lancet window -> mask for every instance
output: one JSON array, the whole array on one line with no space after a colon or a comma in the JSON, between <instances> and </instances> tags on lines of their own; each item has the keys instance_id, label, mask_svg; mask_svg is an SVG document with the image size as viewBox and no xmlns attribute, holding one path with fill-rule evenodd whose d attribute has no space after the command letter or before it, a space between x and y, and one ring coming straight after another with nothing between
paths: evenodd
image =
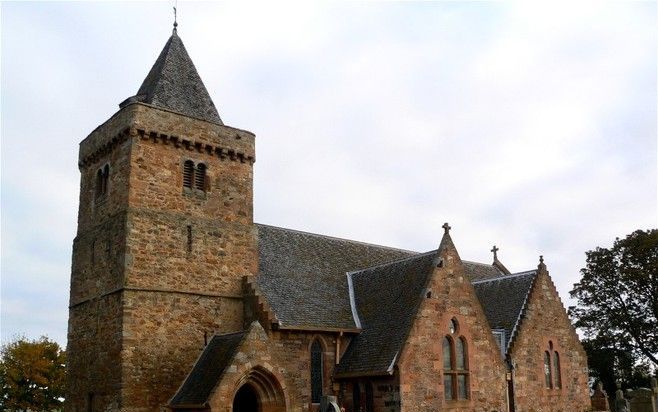
<instances>
[{"instance_id":1,"label":"lancet window","mask_svg":"<svg viewBox=\"0 0 658 412\"><path fill-rule=\"evenodd\" d=\"M323 351L321 343L316 339L311 346L311 395L312 403L320 403L322 395L323 381Z\"/></svg>"},{"instance_id":2,"label":"lancet window","mask_svg":"<svg viewBox=\"0 0 658 412\"><path fill-rule=\"evenodd\" d=\"M549 348L544 353L544 367L545 387L548 389L560 389L562 385L561 376L560 356L558 351L554 350L553 342L549 340Z\"/></svg>"},{"instance_id":3,"label":"lancet window","mask_svg":"<svg viewBox=\"0 0 658 412\"><path fill-rule=\"evenodd\" d=\"M443 378L444 398L449 401L454 400L463 400L469 398L469 380L468 357L468 347L466 338L460 335L459 326L456 319L452 319L449 324L449 333L443 339L442 349L443 355Z\"/></svg>"}]
</instances>

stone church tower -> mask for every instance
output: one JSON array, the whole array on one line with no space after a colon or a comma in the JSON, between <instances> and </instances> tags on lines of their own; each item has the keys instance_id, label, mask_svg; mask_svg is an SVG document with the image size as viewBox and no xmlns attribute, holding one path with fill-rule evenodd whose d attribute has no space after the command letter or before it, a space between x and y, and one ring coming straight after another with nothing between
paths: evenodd
<instances>
[{"instance_id":1,"label":"stone church tower","mask_svg":"<svg viewBox=\"0 0 658 412\"><path fill-rule=\"evenodd\" d=\"M73 247L68 344L69 369L67 411L129 410L134 411L156 411L174 394L204 346L206 337L244 329L243 318L242 278L257 273L256 230L253 223L252 190L255 136L249 132L224 125L175 29L137 93L120 104L121 109L80 143L79 164L81 175L78 229Z\"/></svg>"}]
</instances>

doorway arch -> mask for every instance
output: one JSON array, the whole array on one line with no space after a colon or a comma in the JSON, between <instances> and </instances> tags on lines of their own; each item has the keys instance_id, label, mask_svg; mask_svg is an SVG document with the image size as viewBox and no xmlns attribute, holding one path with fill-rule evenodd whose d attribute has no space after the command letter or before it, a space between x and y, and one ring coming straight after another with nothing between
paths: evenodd
<instances>
[{"instance_id":1,"label":"doorway arch","mask_svg":"<svg viewBox=\"0 0 658 412\"><path fill-rule=\"evenodd\" d=\"M233 405L233 412L260 412L261 409L259 403L259 396L257 392L250 383L248 383L241 386L234 396Z\"/></svg>"},{"instance_id":2,"label":"doorway arch","mask_svg":"<svg viewBox=\"0 0 658 412\"><path fill-rule=\"evenodd\" d=\"M286 407L285 395L281 385L274 375L268 371L259 367L255 367L248 372L240 379L236 385L237 389L234 394L232 412L286 412Z\"/></svg>"}]
</instances>

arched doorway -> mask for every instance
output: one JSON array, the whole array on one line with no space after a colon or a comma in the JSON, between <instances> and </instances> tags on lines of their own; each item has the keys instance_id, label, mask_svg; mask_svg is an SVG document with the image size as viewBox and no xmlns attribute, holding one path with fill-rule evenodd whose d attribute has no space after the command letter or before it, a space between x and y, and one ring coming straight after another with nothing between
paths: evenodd
<instances>
[{"instance_id":1,"label":"arched doorway","mask_svg":"<svg viewBox=\"0 0 658 412\"><path fill-rule=\"evenodd\" d=\"M260 412L259 403L259 398L258 394L251 384L244 384L236 393L233 403L233 412Z\"/></svg>"},{"instance_id":2,"label":"arched doorway","mask_svg":"<svg viewBox=\"0 0 658 412\"><path fill-rule=\"evenodd\" d=\"M285 396L281 385L273 374L266 370L260 367L255 367L242 377L236 385L237 389L233 399L233 403L232 412L286 412L286 407Z\"/></svg>"}]
</instances>

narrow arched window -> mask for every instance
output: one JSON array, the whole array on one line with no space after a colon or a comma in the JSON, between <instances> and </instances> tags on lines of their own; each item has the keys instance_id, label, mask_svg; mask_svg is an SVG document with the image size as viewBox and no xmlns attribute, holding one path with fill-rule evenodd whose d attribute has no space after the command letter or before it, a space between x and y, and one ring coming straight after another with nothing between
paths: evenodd
<instances>
[{"instance_id":1,"label":"narrow arched window","mask_svg":"<svg viewBox=\"0 0 658 412\"><path fill-rule=\"evenodd\" d=\"M206 187L205 180L206 182L206 165L202 163L198 163L195 175L195 188L198 190L205 191Z\"/></svg>"},{"instance_id":2,"label":"narrow arched window","mask_svg":"<svg viewBox=\"0 0 658 412\"><path fill-rule=\"evenodd\" d=\"M448 326L449 335L444 336L442 345L443 363L443 378L444 398L449 401L453 400L469 398L469 382L468 351L467 342L465 336L457 336L460 332L459 325L455 319L452 319Z\"/></svg>"},{"instance_id":3,"label":"narrow arched window","mask_svg":"<svg viewBox=\"0 0 658 412\"><path fill-rule=\"evenodd\" d=\"M102 197L103 193L103 173L102 169L98 169L96 175L95 196L97 199Z\"/></svg>"},{"instance_id":4,"label":"narrow arched window","mask_svg":"<svg viewBox=\"0 0 658 412\"><path fill-rule=\"evenodd\" d=\"M544 356L544 366L545 384L546 388L552 388L552 381L551 364L550 353L547 351L545 351Z\"/></svg>"},{"instance_id":5,"label":"narrow arched window","mask_svg":"<svg viewBox=\"0 0 658 412\"><path fill-rule=\"evenodd\" d=\"M183 186L187 188L192 188L194 179L194 163L190 160L188 160L184 162L183 174Z\"/></svg>"},{"instance_id":6,"label":"narrow arched window","mask_svg":"<svg viewBox=\"0 0 658 412\"><path fill-rule=\"evenodd\" d=\"M367 381L365 389L366 395L366 412L374 412L374 397L372 383Z\"/></svg>"},{"instance_id":7,"label":"narrow arched window","mask_svg":"<svg viewBox=\"0 0 658 412\"><path fill-rule=\"evenodd\" d=\"M358 382L354 382L353 387L353 408L354 412L360 412L361 410L361 399L360 386Z\"/></svg>"},{"instance_id":8,"label":"narrow arched window","mask_svg":"<svg viewBox=\"0 0 658 412\"><path fill-rule=\"evenodd\" d=\"M452 339L446 335L443 340L443 366L445 370L451 370L455 368L453 368L452 349Z\"/></svg>"},{"instance_id":9,"label":"narrow arched window","mask_svg":"<svg viewBox=\"0 0 658 412\"><path fill-rule=\"evenodd\" d=\"M109 175L109 171L110 171L109 165L106 164L103 169L103 181L102 185L103 189L103 194L106 194L108 190Z\"/></svg>"},{"instance_id":10,"label":"narrow arched window","mask_svg":"<svg viewBox=\"0 0 658 412\"><path fill-rule=\"evenodd\" d=\"M311 395L312 403L320 403L322 395L323 381L323 353L322 347L319 341L315 340L311 346Z\"/></svg>"},{"instance_id":11,"label":"narrow arched window","mask_svg":"<svg viewBox=\"0 0 658 412\"><path fill-rule=\"evenodd\" d=\"M556 350L553 355L553 362L554 386L556 388L561 388L561 376L560 359L559 354Z\"/></svg>"}]
</instances>

